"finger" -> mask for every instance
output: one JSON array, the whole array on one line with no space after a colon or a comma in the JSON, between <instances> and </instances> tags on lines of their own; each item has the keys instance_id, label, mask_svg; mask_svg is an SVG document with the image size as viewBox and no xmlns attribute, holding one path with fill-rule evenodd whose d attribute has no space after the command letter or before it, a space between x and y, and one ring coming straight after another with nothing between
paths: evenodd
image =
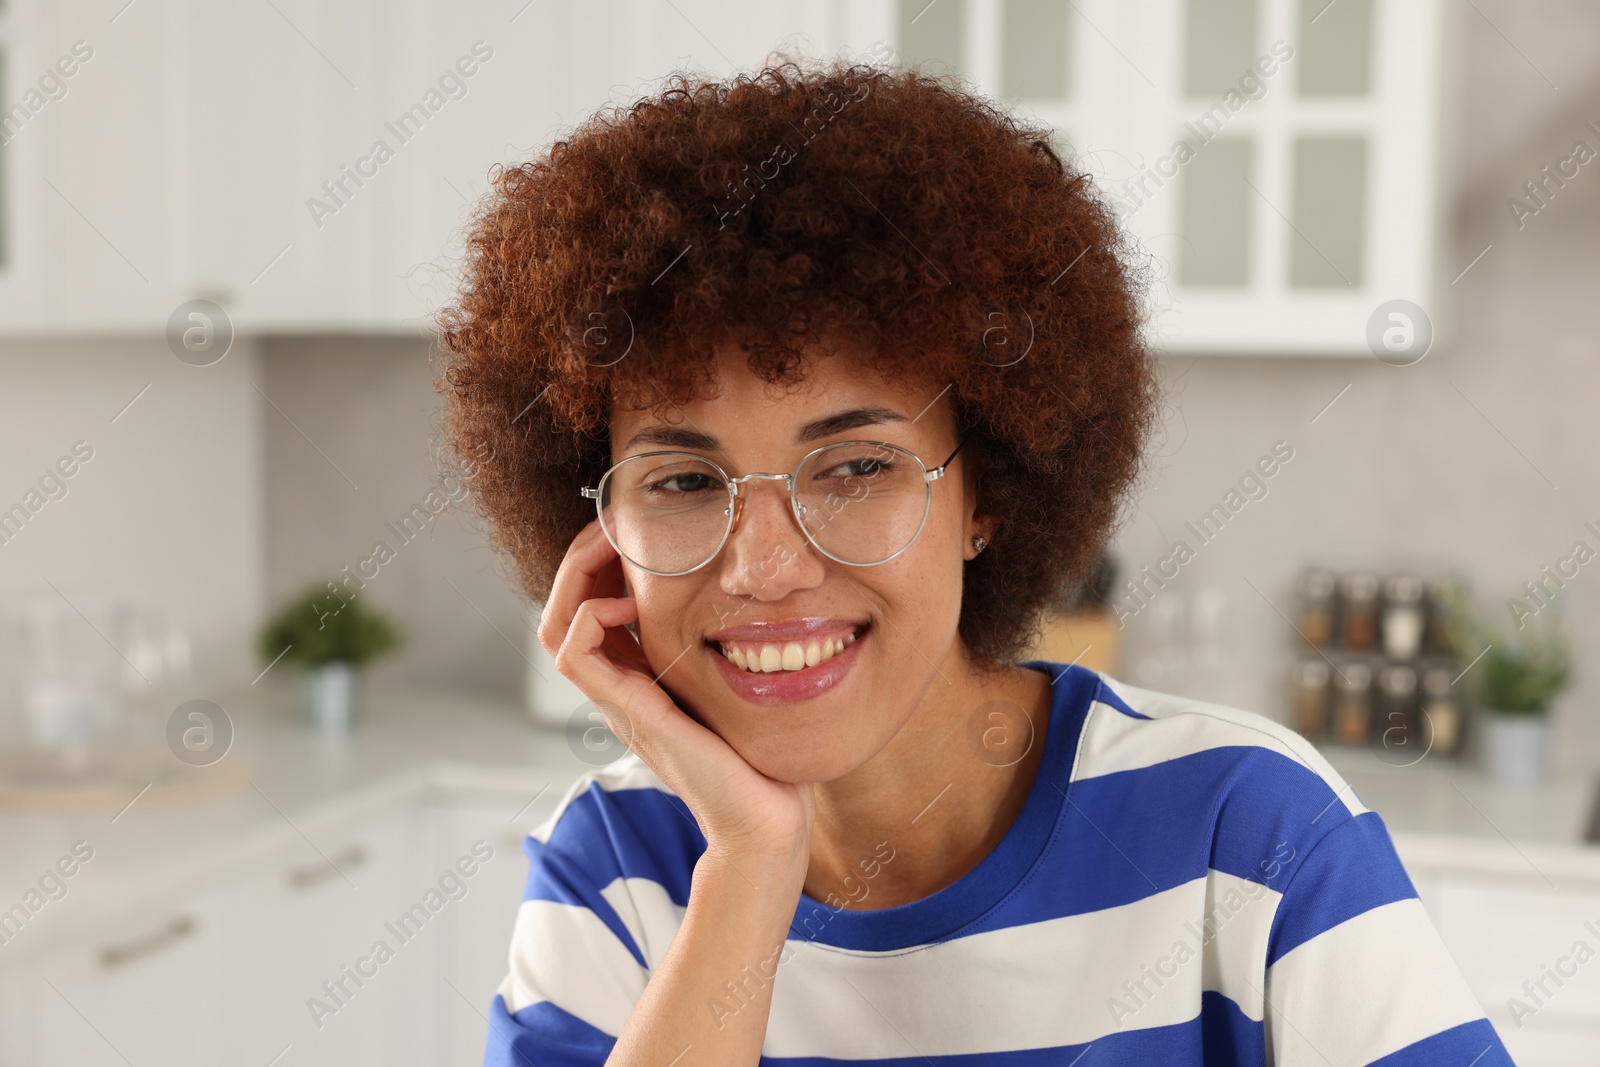
<instances>
[{"instance_id":1,"label":"finger","mask_svg":"<svg viewBox=\"0 0 1600 1067\"><path fill-rule=\"evenodd\" d=\"M610 559L617 558L615 550L606 538L598 520L593 520L582 529L569 546L552 582L551 593L543 607L538 634L541 643L552 656L562 644L580 605L594 595L595 577Z\"/></svg>"},{"instance_id":2,"label":"finger","mask_svg":"<svg viewBox=\"0 0 1600 1067\"><path fill-rule=\"evenodd\" d=\"M618 662L607 651L607 637L624 623L637 618L637 605L632 599L592 598L582 603L555 658L556 668L594 701L614 704L618 712L631 718L635 707L641 707L640 715L660 715L655 705L669 702L664 692L658 691L651 680L649 665L641 653ZM638 730L632 721L624 724L630 734L637 735ZM622 732L614 728L620 737L627 741Z\"/></svg>"}]
</instances>

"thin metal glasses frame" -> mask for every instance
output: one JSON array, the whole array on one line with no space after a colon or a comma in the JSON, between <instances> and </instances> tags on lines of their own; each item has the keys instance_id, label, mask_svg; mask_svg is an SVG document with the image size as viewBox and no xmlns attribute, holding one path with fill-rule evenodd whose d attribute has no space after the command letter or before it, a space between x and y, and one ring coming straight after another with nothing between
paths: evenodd
<instances>
[{"instance_id":1,"label":"thin metal glasses frame","mask_svg":"<svg viewBox=\"0 0 1600 1067\"><path fill-rule=\"evenodd\" d=\"M905 447L882 441L859 440L827 443L809 452L799 460L793 472L785 474L754 471L734 479L716 462L698 454L669 450L639 454L627 458L608 469L595 487L580 487L580 495L595 500L597 517L607 539L619 553L646 572L662 576L677 576L692 573L710 564L719 555L736 528L741 515L744 500L739 491L744 483L754 480L784 480L792 512L801 531L811 545L828 558L845 565L859 567L874 566L889 562L905 552L914 544L925 526L931 500L931 483L942 478L970 435L968 430L946 460L930 470L916 454ZM922 469L926 493L923 514L916 531L902 548L881 560L868 563L858 563L838 558L820 545L806 525L804 506L798 501L795 491L795 481L802 469L816 456L826 451L852 445L862 445L887 448L909 455ZM601 511L601 500L610 476L624 464L647 456L684 455L705 463L714 468L729 491L728 521L721 539L705 560L693 567L680 571L663 571L644 566L627 557L607 526Z\"/></svg>"}]
</instances>

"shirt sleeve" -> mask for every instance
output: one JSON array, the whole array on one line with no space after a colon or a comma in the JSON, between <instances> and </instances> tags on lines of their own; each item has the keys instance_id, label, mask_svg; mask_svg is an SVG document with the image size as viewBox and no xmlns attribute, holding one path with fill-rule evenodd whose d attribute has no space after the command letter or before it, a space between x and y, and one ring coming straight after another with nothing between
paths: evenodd
<instances>
[{"instance_id":1,"label":"shirt sleeve","mask_svg":"<svg viewBox=\"0 0 1600 1067\"><path fill-rule=\"evenodd\" d=\"M602 1067L649 980L647 964L634 933L640 930L625 880L607 859L604 841L586 833L584 807L594 799L579 796L523 841L530 867L523 900L516 916L509 954L509 969L490 1005L485 1067Z\"/></svg>"},{"instance_id":2,"label":"shirt sleeve","mask_svg":"<svg viewBox=\"0 0 1600 1067\"><path fill-rule=\"evenodd\" d=\"M1279 1067L1325 1067L1329 1064L1393 1067L1509 1067L1514 1064L1416 894L1379 815L1365 810L1320 837L1285 887L1269 934L1265 991L1265 1025L1269 1062Z\"/></svg>"}]
</instances>

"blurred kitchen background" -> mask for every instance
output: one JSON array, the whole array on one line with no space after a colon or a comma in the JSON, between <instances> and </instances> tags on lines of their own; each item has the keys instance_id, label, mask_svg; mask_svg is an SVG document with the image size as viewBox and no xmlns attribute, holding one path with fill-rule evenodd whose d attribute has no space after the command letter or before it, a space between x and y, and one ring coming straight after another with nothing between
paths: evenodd
<instances>
[{"instance_id":1,"label":"blurred kitchen background","mask_svg":"<svg viewBox=\"0 0 1600 1067\"><path fill-rule=\"evenodd\" d=\"M1168 401L1148 478L1094 590L1065 592L1039 652L1264 714L1301 729L1384 817L1445 939L1521 1065L1593 1064L1600 1030L1600 853L1593 824L1600 757L1600 428L1600 50L1600 2L1588 0L834 0L756 5L694 0L202 4L194 0L5 3L0 4L0 981L0 1064L477 1062L526 866L517 846L583 771L621 753L531 640L531 615L440 455L428 316L450 296L462 228L494 165L525 160L604 103L631 101L678 67L722 74L758 66L773 48L946 70L1055 127L1142 243ZM343 646L313 649L294 627L319 612L339 615Z\"/></svg>"}]
</instances>

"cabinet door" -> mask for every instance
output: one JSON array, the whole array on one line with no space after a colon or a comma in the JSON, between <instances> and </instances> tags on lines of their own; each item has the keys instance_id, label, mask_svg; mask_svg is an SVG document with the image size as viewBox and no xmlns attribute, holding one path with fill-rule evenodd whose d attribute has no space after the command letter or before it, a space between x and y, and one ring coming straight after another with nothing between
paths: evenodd
<instances>
[{"instance_id":1,"label":"cabinet door","mask_svg":"<svg viewBox=\"0 0 1600 1067\"><path fill-rule=\"evenodd\" d=\"M271 918L242 933L241 941L270 978L272 987L259 995L271 1014L270 1026L283 1036L266 1041L268 1057L292 1044L295 1064L342 1065L354 1063L427 1064L434 1016L427 998L430 939L437 921L423 900L426 876L420 856L421 805L414 800L379 816L329 830L306 829L315 842L275 868L264 914ZM239 1032L253 1024L238 1016L232 1031Z\"/></svg>"},{"instance_id":2,"label":"cabinet door","mask_svg":"<svg viewBox=\"0 0 1600 1067\"><path fill-rule=\"evenodd\" d=\"M102 928L88 938L41 957L25 977L36 1016L32 1062L87 1067L133 1063L202 1067L228 1057L221 1021L230 986L224 933L232 907L228 886L164 901Z\"/></svg>"},{"instance_id":3,"label":"cabinet door","mask_svg":"<svg viewBox=\"0 0 1600 1067\"><path fill-rule=\"evenodd\" d=\"M970 0L930 6L926 0L898 0L895 42L900 58L958 72L990 95L1054 128L1060 144L1095 176L1106 204L1156 262L1154 341L1166 351L1366 355L1368 323L1379 305L1399 298L1427 306L1433 292L1440 21L1438 0L1255 0L1083 0L1068 5L1039 0Z\"/></svg>"},{"instance_id":4,"label":"cabinet door","mask_svg":"<svg viewBox=\"0 0 1600 1067\"><path fill-rule=\"evenodd\" d=\"M441 933L436 955L439 1030L436 1063L472 1063L481 1061L487 1033L487 1011L507 971L511 935L526 883L527 861L521 847L525 834L551 813L562 792L551 787L530 806L527 797L507 792L497 799L486 793L443 800L430 811L431 852L439 869L454 864L479 841L494 849L493 858L480 866L470 881L470 894L455 907Z\"/></svg>"},{"instance_id":5,"label":"cabinet door","mask_svg":"<svg viewBox=\"0 0 1600 1067\"><path fill-rule=\"evenodd\" d=\"M1520 1067L1590 1067L1600 1040L1600 885L1578 885L1559 892L1542 882L1500 881L1446 873L1439 877L1434 913L1443 939Z\"/></svg>"}]
</instances>

